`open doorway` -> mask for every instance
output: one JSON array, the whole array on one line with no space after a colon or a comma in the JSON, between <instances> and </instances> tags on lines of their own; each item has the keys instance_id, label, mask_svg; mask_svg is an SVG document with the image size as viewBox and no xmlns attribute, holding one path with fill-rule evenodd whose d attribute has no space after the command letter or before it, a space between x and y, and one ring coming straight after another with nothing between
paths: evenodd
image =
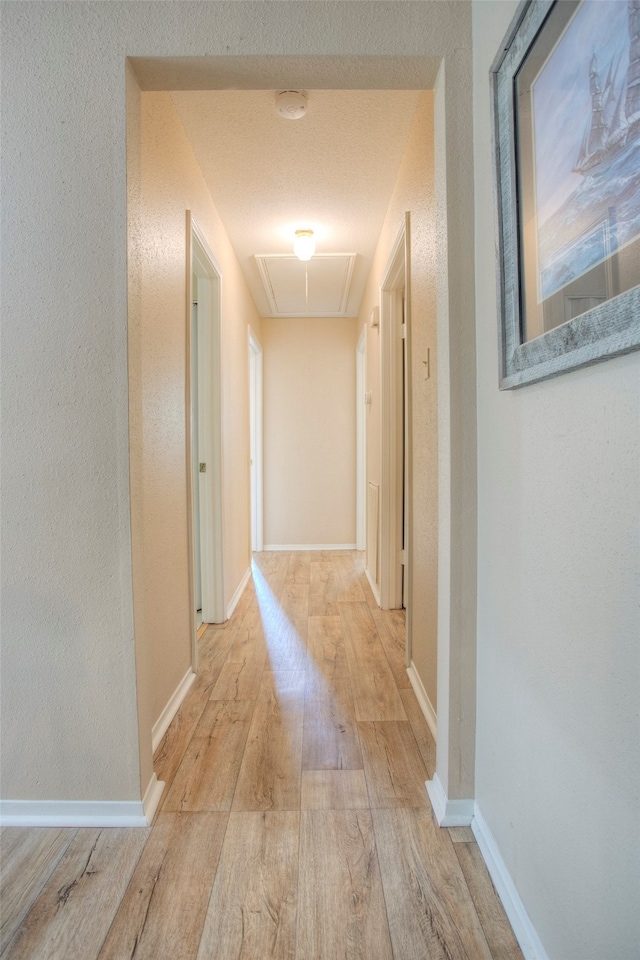
<instances>
[{"instance_id":1,"label":"open doorway","mask_svg":"<svg viewBox=\"0 0 640 960\"><path fill-rule=\"evenodd\" d=\"M410 542L411 480L411 445L410 313L409 214L407 213L393 248L381 286L381 415L382 419L381 440L382 458L380 564L381 605L383 609L405 608L407 612L407 665L411 662L410 636L411 546Z\"/></svg>"},{"instance_id":2,"label":"open doorway","mask_svg":"<svg viewBox=\"0 0 640 960\"><path fill-rule=\"evenodd\" d=\"M198 227L188 212L187 217L187 237L189 242L190 294L187 357L190 365L187 378L189 403L188 457L190 504L191 577L193 658L194 668L197 655L196 638L199 625L210 623L222 623L225 618L224 605L222 539L222 481L220 361L220 286L221 272Z\"/></svg>"},{"instance_id":3,"label":"open doorway","mask_svg":"<svg viewBox=\"0 0 640 960\"><path fill-rule=\"evenodd\" d=\"M247 325L240 331L233 344L241 350L242 371L242 377L236 377L227 365L227 356L225 352L225 390L231 382L239 384L246 390L242 399L241 406L243 423L242 427L247 433L242 435L243 443L239 444L236 438L240 435L227 430L225 420L225 432L228 436L231 448L231 453L241 465L243 471L241 484L229 481L229 477L235 477L235 473L230 468L230 455L225 451L225 471L227 500L227 517L229 525L229 535L231 531L231 513L229 509L229 504L234 492L238 493L237 498L243 500L245 525L241 532L241 549L246 552L246 548L251 542L250 515L248 509L250 501L249 490L249 455L248 431L249 419L247 415L248 397L248 384L244 378L248 376L247 353ZM377 365L377 348L380 337L380 331L370 334L368 329L367 334L369 338L368 349L369 360L368 383L368 389L374 390L374 401L372 407L367 409L367 419L372 426L371 431L374 435L369 446L369 459L373 465L372 472L372 479L380 483L380 478L374 474L378 472L378 464L381 458L377 433L380 405L378 388ZM388 262L389 249L400 224L402 213L402 208L393 210L388 221L391 225L389 230L385 235L382 263ZM229 301L229 293L230 285L234 277L228 268L224 250L219 250L215 233L207 223L208 233L212 243L216 243L215 249L220 257L225 269L225 303ZM238 582L237 577L241 576L242 570L237 573L236 568L227 560L227 580L229 587L229 593L233 593L233 585ZM421 299L416 299L416 307L419 313L413 315L419 322L417 332L420 336L415 342L416 351L421 349L422 324ZM371 288L371 299L375 302L377 293L380 289L379 263L375 275L372 279ZM421 615L413 619L416 624L416 634L420 639L420 644L424 635L422 609L417 612ZM420 211L417 207L414 219L415 236L419 238L423 235L418 231L421 224L419 217ZM423 541L420 529L415 544L417 550L422 550ZM270 535L269 518L268 514L265 518L266 524L265 533L268 539L273 539ZM416 291L421 292L420 281L422 276L419 270L416 276ZM225 415L227 418L232 407L225 396ZM269 346L264 324L262 324L265 348L268 352ZM419 554L420 565L418 568L422 579L424 569L422 562L422 554ZM412 197L403 197L398 199L404 204L412 203ZM414 593L414 598L422 597L422 590L421 585ZM352 365L355 342L351 344L350 359ZM417 453L419 458L422 451L422 440L418 438L419 447ZM422 513L424 500L420 497L417 501ZM225 335L225 351L232 340ZM423 664L419 657L421 645L416 659L422 670ZM405 485L404 476L399 485L404 491ZM410 589L408 577L406 577L407 593ZM375 539L379 541L379 524ZM376 502L375 518L378 518L378 511ZM354 408L351 400L349 413ZM429 610L435 609L435 604L431 604ZM418 462L422 468L422 459L418 459ZM404 499L410 510L410 502ZM264 489L268 492L269 488L266 484ZM408 486L408 469L406 473ZM310 543L314 538L308 537ZM420 391L420 383L416 388ZM422 493L422 485L418 491ZM265 405L266 412L270 409ZM406 546L403 542L401 549ZM418 417L422 416L418 410ZM264 480L268 482L268 475ZM409 602L405 596L405 603ZM256 327L260 329L259 322ZM402 460L404 464L404 451ZM203 226L205 221L203 214ZM421 258L422 264L425 258ZM404 594L404 583L402 591Z\"/></svg>"}]
</instances>

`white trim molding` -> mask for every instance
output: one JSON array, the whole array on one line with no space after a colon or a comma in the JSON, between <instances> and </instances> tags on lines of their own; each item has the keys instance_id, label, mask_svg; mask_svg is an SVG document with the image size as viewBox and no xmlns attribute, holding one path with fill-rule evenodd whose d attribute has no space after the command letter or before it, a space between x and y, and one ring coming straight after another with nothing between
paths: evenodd
<instances>
[{"instance_id":1,"label":"white trim molding","mask_svg":"<svg viewBox=\"0 0 640 960\"><path fill-rule=\"evenodd\" d=\"M473 799L460 799L450 800L447 796L437 773L435 773L432 780L426 781L425 785L436 819L440 827L455 827L471 825L474 816L475 804Z\"/></svg>"},{"instance_id":2,"label":"white trim molding","mask_svg":"<svg viewBox=\"0 0 640 960\"><path fill-rule=\"evenodd\" d=\"M379 607L381 607L381 599L380 592L379 588L374 579L368 567L365 570L365 574L366 576L375 599Z\"/></svg>"},{"instance_id":3,"label":"white trim molding","mask_svg":"<svg viewBox=\"0 0 640 960\"><path fill-rule=\"evenodd\" d=\"M159 781L155 773L153 773L142 801L66 801L0 800L0 826L7 827L115 828L142 827L150 826L156 811L165 786L164 781Z\"/></svg>"},{"instance_id":4,"label":"white trim molding","mask_svg":"<svg viewBox=\"0 0 640 960\"><path fill-rule=\"evenodd\" d=\"M226 618L229 619L232 615L243 593L245 588L251 577L251 568L249 567L246 571L231 600L228 605L226 613Z\"/></svg>"},{"instance_id":5,"label":"white trim molding","mask_svg":"<svg viewBox=\"0 0 640 960\"><path fill-rule=\"evenodd\" d=\"M27 827L145 827L150 824L145 815L142 801L59 801L1 800L0 805L0 826Z\"/></svg>"},{"instance_id":6,"label":"white trim molding","mask_svg":"<svg viewBox=\"0 0 640 960\"><path fill-rule=\"evenodd\" d=\"M196 675L191 666L180 682L164 708L152 729L152 752L155 752L168 728L185 698L191 686L196 679Z\"/></svg>"},{"instance_id":7,"label":"white trim molding","mask_svg":"<svg viewBox=\"0 0 640 960\"><path fill-rule=\"evenodd\" d=\"M525 960L550 960L519 895L513 880L500 853L498 846L476 803L474 817L471 826L489 873L521 949Z\"/></svg>"},{"instance_id":8,"label":"white trim molding","mask_svg":"<svg viewBox=\"0 0 640 960\"><path fill-rule=\"evenodd\" d=\"M437 743L437 720L436 713L432 705L413 661L411 661L411 665L406 669L414 692L433 738Z\"/></svg>"},{"instance_id":9,"label":"white trim molding","mask_svg":"<svg viewBox=\"0 0 640 960\"><path fill-rule=\"evenodd\" d=\"M148 824L151 825L165 787L165 782L158 780L155 772L153 772L143 798L142 803L144 816Z\"/></svg>"},{"instance_id":10,"label":"white trim molding","mask_svg":"<svg viewBox=\"0 0 640 960\"><path fill-rule=\"evenodd\" d=\"M449 800L436 772L433 779L425 784L436 819L440 827L454 827L470 825L493 883L523 954L525 960L550 960L548 955L529 916L501 854L498 846L475 800Z\"/></svg>"},{"instance_id":11,"label":"white trim molding","mask_svg":"<svg viewBox=\"0 0 640 960\"><path fill-rule=\"evenodd\" d=\"M342 543L340 544L291 544L287 545L279 544L269 544L264 546L264 551L315 551L356 550L356 543Z\"/></svg>"}]
</instances>

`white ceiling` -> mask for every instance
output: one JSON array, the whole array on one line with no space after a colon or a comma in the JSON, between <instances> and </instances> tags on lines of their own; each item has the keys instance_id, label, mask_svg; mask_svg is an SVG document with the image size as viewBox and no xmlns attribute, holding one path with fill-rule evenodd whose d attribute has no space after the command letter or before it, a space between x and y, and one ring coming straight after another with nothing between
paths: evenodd
<instances>
[{"instance_id":1,"label":"white ceiling","mask_svg":"<svg viewBox=\"0 0 640 960\"><path fill-rule=\"evenodd\" d=\"M269 254L291 254L295 229L313 228L319 254L357 253L344 314L356 316L421 91L417 90L320 90L308 91L308 115L296 122L279 117L274 108L276 90L240 90L174 91L171 95L211 194L228 233L257 306L263 317L280 315L269 302L254 256ZM322 303L314 297L314 313L324 310Z\"/></svg>"}]
</instances>

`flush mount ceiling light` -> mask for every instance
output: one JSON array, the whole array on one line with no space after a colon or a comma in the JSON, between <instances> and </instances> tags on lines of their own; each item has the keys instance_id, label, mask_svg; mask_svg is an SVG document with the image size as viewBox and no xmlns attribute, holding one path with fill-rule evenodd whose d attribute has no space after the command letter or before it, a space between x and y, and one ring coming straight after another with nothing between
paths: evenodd
<instances>
[{"instance_id":1,"label":"flush mount ceiling light","mask_svg":"<svg viewBox=\"0 0 640 960\"><path fill-rule=\"evenodd\" d=\"M287 90L276 94L275 104L276 110L281 116L287 119L294 120L302 118L306 115L307 109L307 96L301 91L295 91Z\"/></svg>"},{"instance_id":2,"label":"flush mount ceiling light","mask_svg":"<svg viewBox=\"0 0 640 960\"><path fill-rule=\"evenodd\" d=\"M295 239L293 245L294 254L302 261L307 261L311 259L315 251L315 242L313 238L313 231L309 229L300 229L295 231Z\"/></svg>"}]
</instances>

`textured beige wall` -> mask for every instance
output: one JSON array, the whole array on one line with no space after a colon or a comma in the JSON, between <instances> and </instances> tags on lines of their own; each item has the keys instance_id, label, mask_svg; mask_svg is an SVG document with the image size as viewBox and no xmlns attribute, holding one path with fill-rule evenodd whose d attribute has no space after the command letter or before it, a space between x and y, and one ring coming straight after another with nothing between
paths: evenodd
<instances>
[{"instance_id":1,"label":"textured beige wall","mask_svg":"<svg viewBox=\"0 0 640 960\"><path fill-rule=\"evenodd\" d=\"M640 352L504 393L498 389L493 205L488 70L517 6L516 2L474 2L477 333L478 379L478 675L476 799L549 958L568 960L629 960L640 955L640 821L638 817L640 730L638 710L640 675L638 591L639 557L639 490Z\"/></svg>"},{"instance_id":2,"label":"textured beige wall","mask_svg":"<svg viewBox=\"0 0 640 960\"><path fill-rule=\"evenodd\" d=\"M300 319L264 319L262 329L264 388L264 541L266 545L355 544L356 450L355 427L355 352L358 336L356 319L350 318L304 318Z\"/></svg>"},{"instance_id":3,"label":"textured beige wall","mask_svg":"<svg viewBox=\"0 0 640 960\"><path fill-rule=\"evenodd\" d=\"M402 162L377 247L362 303L359 321L367 324L367 390L372 392L372 404L367 407L367 467L369 481L380 482L380 329L368 326L370 310L381 301L379 291L398 234L404 223L405 211L409 211L411 219L411 352L413 491L412 509L413 577L412 588L413 660L435 711L437 684L437 562L438 538L437 486L438 464L436 318L435 287L435 218L433 94L425 91L420 98ZM426 380L424 360L430 349L431 376Z\"/></svg>"},{"instance_id":4,"label":"textured beige wall","mask_svg":"<svg viewBox=\"0 0 640 960\"><path fill-rule=\"evenodd\" d=\"M149 689L151 724L155 722L191 663L186 466L185 350L186 210L190 209L222 272L221 330L223 431L224 568L225 602L231 599L249 564L248 325L259 328L259 320L236 259L191 150L168 92L141 94L141 194L136 228L132 229L131 262L140 268L141 304L139 329L130 324L130 382L132 463L141 462L133 487L133 540L136 576L134 594L139 661L150 665L145 673Z\"/></svg>"}]
</instances>

